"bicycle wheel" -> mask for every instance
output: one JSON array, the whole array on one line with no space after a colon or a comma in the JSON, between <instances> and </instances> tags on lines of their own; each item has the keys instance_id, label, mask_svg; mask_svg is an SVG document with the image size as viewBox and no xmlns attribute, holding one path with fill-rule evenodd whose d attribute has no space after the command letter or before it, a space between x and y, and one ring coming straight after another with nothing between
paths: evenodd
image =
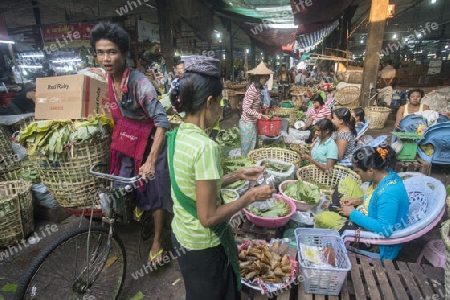
<instances>
[{"instance_id":1,"label":"bicycle wheel","mask_svg":"<svg viewBox=\"0 0 450 300\"><path fill-rule=\"evenodd\" d=\"M23 278L18 288L14 299L71 299L116 299L120 293L125 278L126 260L125 249L121 240L115 234L109 239L109 230L103 227L92 227L89 232L89 228L80 228L67 234L54 242L48 247L35 259Z\"/></svg>"}]
</instances>

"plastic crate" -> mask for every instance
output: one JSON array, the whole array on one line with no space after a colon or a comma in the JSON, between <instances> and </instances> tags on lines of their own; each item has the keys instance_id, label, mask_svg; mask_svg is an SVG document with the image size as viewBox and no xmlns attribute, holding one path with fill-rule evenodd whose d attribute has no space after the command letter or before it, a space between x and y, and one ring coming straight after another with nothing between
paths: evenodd
<instances>
[{"instance_id":1,"label":"plastic crate","mask_svg":"<svg viewBox=\"0 0 450 300\"><path fill-rule=\"evenodd\" d=\"M302 228L296 228L295 233L298 251L298 259L300 263L305 293L329 295L338 295L347 276L347 272L351 269L351 264L343 241L338 232L334 230L328 229ZM322 268L308 266L305 264L301 255L301 244L311 246L324 247L328 242L330 242L335 252L336 258L336 267Z\"/></svg>"}]
</instances>

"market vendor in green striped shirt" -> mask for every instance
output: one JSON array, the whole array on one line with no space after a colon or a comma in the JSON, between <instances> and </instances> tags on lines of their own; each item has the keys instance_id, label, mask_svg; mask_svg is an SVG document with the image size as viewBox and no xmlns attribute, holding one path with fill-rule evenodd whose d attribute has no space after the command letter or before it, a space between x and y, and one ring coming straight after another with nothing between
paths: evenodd
<instances>
[{"instance_id":1,"label":"market vendor in green striped shirt","mask_svg":"<svg viewBox=\"0 0 450 300\"><path fill-rule=\"evenodd\" d=\"M220 62L214 58L203 56L192 56L185 60L185 72L175 83L171 93L171 102L177 110L187 112L184 121L177 129L168 133L168 157L171 180L174 218L172 224L173 234L172 239L175 249L183 247L189 250L178 258L186 289L186 299L239 299L240 279L236 244L228 220L236 213L253 202L268 200L276 190L268 185L262 185L249 190L234 202L224 204L220 196L220 188L238 180L255 180L260 173L264 171L264 167L253 167L241 169L223 176L220 164L219 145L209 138L204 129L213 126L220 117L221 111L222 84L220 80Z\"/></svg>"}]
</instances>

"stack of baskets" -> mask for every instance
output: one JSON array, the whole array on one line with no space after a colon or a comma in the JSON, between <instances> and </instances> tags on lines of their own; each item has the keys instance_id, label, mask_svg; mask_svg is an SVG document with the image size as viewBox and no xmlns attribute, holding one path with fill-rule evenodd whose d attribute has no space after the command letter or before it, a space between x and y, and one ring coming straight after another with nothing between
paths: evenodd
<instances>
[{"instance_id":1,"label":"stack of baskets","mask_svg":"<svg viewBox=\"0 0 450 300\"><path fill-rule=\"evenodd\" d=\"M1 181L0 183L0 247L6 247L23 240L34 230L34 225L33 210L31 188L31 183L26 181L17 180L13 181Z\"/></svg>"},{"instance_id":2,"label":"stack of baskets","mask_svg":"<svg viewBox=\"0 0 450 300\"><path fill-rule=\"evenodd\" d=\"M317 184L322 192L330 196L334 191L336 184L338 184L340 180L345 178L349 176L355 180L359 184L361 184L361 180L359 176L355 172L350 169L340 166L336 165L333 169L331 173L329 174L313 165L309 165L298 169L297 174L298 180L302 180L311 183Z\"/></svg>"},{"instance_id":3,"label":"stack of baskets","mask_svg":"<svg viewBox=\"0 0 450 300\"><path fill-rule=\"evenodd\" d=\"M376 106L365 107L365 118L369 119L371 121L369 125L369 129L383 129L386 122L391 111L391 109L386 107Z\"/></svg>"},{"instance_id":4,"label":"stack of baskets","mask_svg":"<svg viewBox=\"0 0 450 300\"><path fill-rule=\"evenodd\" d=\"M247 154L247 158L254 161L255 163L261 160L268 159L276 159L288 163L296 165L300 164L301 158L300 154L294 151L281 148L271 147L269 148L262 148L254 150Z\"/></svg>"},{"instance_id":5,"label":"stack of baskets","mask_svg":"<svg viewBox=\"0 0 450 300\"><path fill-rule=\"evenodd\" d=\"M87 196L96 189L105 184L104 180L90 176L89 171L91 166L97 163L107 163L110 159L110 138L104 138L73 145L71 151L58 159L58 161L50 161L46 156L38 154L34 159L38 165L38 169L41 181L46 186L60 206L67 208L77 207L92 204L86 202Z\"/></svg>"},{"instance_id":6,"label":"stack of baskets","mask_svg":"<svg viewBox=\"0 0 450 300\"><path fill-rule=\"evenodd\" d=\"M354 108L359 107L361 106L360 101L360 88L355 86L346 86L337 91L335 95L336 107L341 107Z\"/></svg>"}]
</instances>

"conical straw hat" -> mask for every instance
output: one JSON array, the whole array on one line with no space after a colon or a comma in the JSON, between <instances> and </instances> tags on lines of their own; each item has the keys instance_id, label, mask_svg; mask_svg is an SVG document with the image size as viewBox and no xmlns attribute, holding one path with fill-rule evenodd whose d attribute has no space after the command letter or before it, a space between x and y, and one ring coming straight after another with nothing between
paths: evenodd
<instances>
[{"instance_id":1,"label":"conical straw hat","mask_svg":"<svg viewBox=\"0 0 450 300\"><path fill-rule=\"evenodd\" d=\"M257 67L253 69L248 71L249 74L259 75L263 75L274 74L274 72L268 68L267 68L266 64L262 61L261 62Z\"/></svg>"}]
</instances>

